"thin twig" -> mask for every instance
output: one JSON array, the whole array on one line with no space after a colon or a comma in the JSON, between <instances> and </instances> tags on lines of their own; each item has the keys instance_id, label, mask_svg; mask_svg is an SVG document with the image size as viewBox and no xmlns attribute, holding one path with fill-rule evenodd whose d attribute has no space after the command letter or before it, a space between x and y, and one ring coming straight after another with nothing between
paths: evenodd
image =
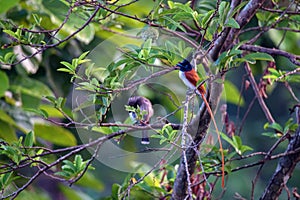
<instances>
[{"instance_id":1,"label":"thin twig","mask_svg":"<svg viewBox=\"0 0 300 200\"><path fill-rule=\"evenodd\" d=\"M181 147L183 150L183 157L185 168L187 185L187 189L188 193L186 198L184 199L192 199L192 193L190 176L189 167L187 158L186 154L186 150L189 143L187 139L188 133L187 134L188 120L188 109L189 101L191 97L187 93L186 98L186 99L184 103L184 113L183 126L181 135L182 139L181 143Z\"/></svg>"},{"instance_id":2,"label":"thin twig","mask_svg":"<svg viewBox=\"0 0 300 200\"><path fill-rule=\"evenodd\" d=\"M247 71L249 78L249 80L250 82L256 97L257 98L260 105L267 119L270 124L274 123L275 121L270 112L261 95L259 91L258 85L257 84L255 80L251 69L248 63L246 62L244 66L245 66L245 70Z\"/></svg>"}]
</instances>

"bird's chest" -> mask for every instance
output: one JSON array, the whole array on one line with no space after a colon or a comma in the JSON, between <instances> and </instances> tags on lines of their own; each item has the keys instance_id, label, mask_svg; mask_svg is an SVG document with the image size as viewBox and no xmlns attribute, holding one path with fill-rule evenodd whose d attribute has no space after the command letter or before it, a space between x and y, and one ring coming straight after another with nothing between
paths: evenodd
<instances>
[{"instance_id":1,"label":"bird's chest","mask_svg":"<svg viewBox=\"0 0 300 200\"><path fill-rule=\"evenodd\" d=\"M133 123L137 123L137 117L135 112L129 112L129 115L130 117L133 122Z\"/></svg>"},{"instance_id":2,"label":"bird's chest","mask_svg":"<svg viewBox=\"0 0 300 200\"><path fill-rule=\"evenodd\" d=\"M185 74L185 72L179 71L179 75L180 79L184 82L185 85L191 89L195 89L195 85L192 84L191 81L188 80Z\"/></svg>"}]
</instances>

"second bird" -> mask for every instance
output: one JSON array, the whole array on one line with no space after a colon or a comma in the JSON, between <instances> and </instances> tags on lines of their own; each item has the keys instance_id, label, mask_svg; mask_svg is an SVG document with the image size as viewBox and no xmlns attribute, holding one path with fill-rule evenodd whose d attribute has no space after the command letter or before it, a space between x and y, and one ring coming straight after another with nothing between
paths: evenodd
<instances>
[{"instance_id":1,"label":"second bird","mask_svg":"<svg viewBox=\"0 0 300 200\"><path fill-rule=\"evenodd\" d=\"M130 97L128 101L128 105L133 107L135 108L139 107L141 111L146 111L147 113L143 115L142 120L140 120L138 121L136 113L131 111L129 113L130 118L136 123L142 126L145 126L149 124L150 123L150 119L153 115L153 110L152 105L149 99L146 98L141 96L132 96L134 97ZM148 135L148 131L147 130L143 130L142 133L142 138L141 143L144 144L149 144L150 142Z\"/></svg>"}]
</instances>

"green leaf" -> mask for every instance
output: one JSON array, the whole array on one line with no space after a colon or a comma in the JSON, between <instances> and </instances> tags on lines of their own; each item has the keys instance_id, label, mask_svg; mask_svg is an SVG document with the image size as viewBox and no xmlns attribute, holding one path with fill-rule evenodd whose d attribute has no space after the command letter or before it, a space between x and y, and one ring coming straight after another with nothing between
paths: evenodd
<instances>
[{"instance_id":1,"label":"green leaf","mask_svg":"<svg viewBox=\"0 0 300 200\"><path fill-rule=\"evenodd\" d=\"M40 109L30 108L26 108L23 110L30 112L37 114L37 115L42 117L46 119L49 117L48 113L44 110Z\"/></svg>"},{"instance_id":2,"label":"green leaf","mask_svg":"<svg viewBox=\"0 0 300 200\"><path fill-rule=\"evenodd\" d=\"M60 171L53 173L57 176L60 176L66 178L70 176L71 176L71 174L64 171Z\"/></svg>"},{"instance_id":3,"label":"green leaf","mask_svg":"<svg viewBox=\"0 0 300 200\"><path fill-rule=\"evenodd\" d=\"M249 61L252 62L252 60L258 60L269 61L274 62L274 58L270 55L266 53L252 53L245 55L244 58L245 59L249 62Z\"/></svg>"},{"instance_id":4,"label":"green leaf","mask_svg":"<svg viewBox=\"0 0 300 200\"><path fill-rule=\"evenodd\" d=\"M40 99L44 96L54 96L53 92L52 92L48 86L41 82L37 80L29 78L30 77L18 77L12 84L10 88L16 93L20 93L28 95Z\"/></svg>"},{"instance_id":5,"label":"green leaf","mask_svg":"<svg viewBox=\"0 0 300 200\"><path fill-rule=\"evenodd\" d=\"M245 152L250 150L254 150L252 148L246 145L244 145L243 146L242 141L240 137L235 135L231 137L233 138L232 139L230 138L225 134L221 132L221 134L220 132L222 138L226 141L233 147L234 147L235 151L240 155L241 155Z\"/></svg>"},{"instance_id":6,"label":"green leaf","mask_svg":"<svg viewBox=\"0 0 300 200\"><path fill-rule=\"evenodd\" d=\"M219 17L219 22L222 26L223 25L226 19L228 11L229 5L229 3L224 1L222 1L219 6L219 11L218 9Z\"/></svg>"},{"instance_id":7,"label":"green leaf","mask_svg":"<svg viewBox=\"0 0 300 200\"><path fill-rule=\"evenodd\" d=\"M170 27L173 29L179 28L181 31L186 32L185 28L181 25L179 24L181 23L177 22L171 18L166 16L161 17L164 19L174 26L175 27Z\"/></svg>"},{"instance_id":8,"label":"green leaf","mask_svg":"<svg viewBox=\"0 0 300 200\"><path fill-rule=\"evenodd\" d=\"M280 77L282 74L282 72L276 69L272 68L268 68L268 70L271 74L277 76L275 77Z\"/></svg>"},{"instance_id":9,"label":"green leaf","mask_svg":"<svg viewBox=\"0 0 300 200\"><path fill-rule=\"evenodd\" d=\"M152 43L152 39L150 38L148 39L147 39L145 43L144 43L141 51L142 53L143 58L146 58L146 60L149 56L151 49Z\"/></svg>"},{"instance_id":10,"label":"green leaf","mask_svg":"<svg viewBox=\"0 0 300 200\"><path fill-rule=\"evenodd\" d=\"M0 97L3 97L6 90L7 91L9 87L9 80L5 72L4 71L0 71Z\"/></svg>"},{"instance_id":11,"label":"green leaf","mask_svg":"<svg viewBox=\"0 0 300 200\"><path fill-rule=\"evenodd\" d=\"M115 200L119 199L119 193L122 187L121 186L121 185L114 183L112 186L112 190L111 195L112 199Z\"/></svg>"},{"instance_id":12,"label":"green leaf","mask_svg":"<svg viewBox=\"0 0 300 200\"><path fill-rule=\"evenodd\" d=\"M274 129L278 131L283 132L283 129L281 125L275 122L271 124L267 123L264 127L265 128L269 128Z\"/></svg>"},{"instance_id":13,"label":"green leaf","mask_svg":"<svg viewBox=\"0 0 300 200\"><path fill-rule=\"evenodd\" d=\"M162 135L154 134L150 136L152 137L151 138L164 139L166 138Z\"/></svg>"},{"instance_id":14,"label":"green leaf","mask_svg":"<svg viewBox=\"0 0 300 200\"><path fill-rule=\"evenodd\" d=\"M73 146L77 144L76 139L74 135L69 131L68 130L61 127L56 126L52 125L40 124L35 123L37 124L34 124L34 130L36 137L39 137L44 139L57 145L64 146Z\"/></svg>"},{"instance_id":15,"label":"green leaf","mask_svg":"<svg viewBox=\"0 0 300 200\"><path fill-rule=\"evenodd\" d=\"M16 123L7 113L2 110L0 110L0 121L4 121L3 122L8 124L18 129L24 133L28 132L27 131ZM2 129L3 131L7 129ZM0 130L1 132L1 128Z\"/></svg>"},{"instance_id":16,"label":"green leaf","mask_svg":"<svg viewBox=\"0 0 300 200\"><path fill-rule=\"evenodd\" d=\"M80 171L82 167L83 161L82 157L80 156L82 155L76 155L74 160L75 166L77 169L77 171Z\"/></svg>"},{"instance_id":17,"label":"green leaf","mask_svg":"<svg viewBox=\"0 0 300 200\"><path fill-rule=\"evenodd\" d=\"M56 71L68 71L74 73L75 73L75 70L76 66L74 66L71 64L65 61L63 61L59 62L67 68L60 68Z\"/></svg>"},{"instance_id":18,"label":"green leaf","mask_svg":"<svg viewBox=\"0 0 300 200\"><path fill-rule=\"evenodd\" d=\"M65 118L63 114L55 108L54 107L50 105L42 104L41 106L40 104L39 111L44 112L40 114L43 114L45 118L51 117L54 118Z\"/></svg>"},{"instance_id":19,"label":"green leaf","mask_svg":"<svg viewBox=\"0 0 300 200\"><path fill-rule=\"evenodd\" d=\"M244 154L246 151L251 151L254 149L246 145L243 145L240 147L241 153L240 155Z\"/></svg>"},{"instance_id":20,"label":"green leaf","mask_svg":"<svg viewBox=\"0 0 300 200\"><path fill-rule=\"evenodd\" d=\"M92 198L85 193L78 190L76 190L70 187L66 186L62 184L59 184L59 188L60 190L63 194L66 199L79 200L93 200L93 198Z\"/></svg>"},{"instance_id":21,"label":"green leaf","mask_svg":"<svg viewBox=\"0 0 300 200\"><path fill-rule=\"evenodd\" d=\"M5 122L1 120L0 121L0 138L9 143L10 145L13 142L19 141L18 140L15 130L12 125Z\"/></svg>"},{"instance_id":22,"label":"green leaf","mask_svg":"<svg viewBox=\"0 0 300 200\"><path fill-rule=\"evenodd\" d=\"M27 147L32 147L34 142L34 132L30 131L26 136L24 142L24 146Z\"/></svg>"},{"instance_id":23,"label":"green leaf","mask_svg":"<svg viewBox=\"0 0 300 200\"><path fill-rule=\"evenodd\" d=\"M39 17L39 15L33 13L32 16L33 17L36 24L40 26L40 24L42 20L43 19Z\"/></svg>"},{"instance_id":24,"label":"green leaf","mask_svg":"<svg viewBox=\"0 0 300 200\"><path fill-rule=\"evenodd\" d=\"M55 104L56 100L56 97L52 96L46 96L44 97L52 103Z\"/></svg>"},{"instance_id":25,"label":"green leaf","mask_svg":"<svg viewBox=\"0 0 300 200\"><path fill-rule=\"evenodd\" d=\"M66 174L70 173L70 177L71 176L75 175L76 171L76 169L74 165L73 166L73 162L72 165L68 165L68 164L62 166L63 173L64 172L68 173Z\"/></svg>"},{"instance_id":26,"label":"green leaf","mask_svg":"<svg viewBox=\"0 0 300 200\"><path fill-rule=\"evenodd\" d=\"M1 4L0 9L0 14L1 14L7 11L11 8L17 5L20 0L8 0L10 1L6 0L0 0L0 6Z\"/></svg>"},{"instance_id":27,"label":"green leaf","mask_svg":"<svg viewBox=\"0 0 300 200\"><path fill-rule=\"evenodd\" d=\"M16 165L18 165L22 158L21 151L20 152L19 147L13 146L1 145L0 152L0 154L4 154L5 155L11 159L14 160L12 161L18 164ZM21 143L22 138L20 138L19 140Z\"/></svg>"},{"instance_id":28,"label":"green leaf","mask_svg":"<svg viewBox=\"0 0 300 200\"><path fill-rule=\"evenodd\" d=\"M42 0L42 4L43 6L41 9L43 10L50 15L50 16L52 23L56 25L56 26L60 26L63 22L64 21L66 16L65 16L68 12L69 6L62 1L54 0ZM65 23L60 32L60 33L65 35L66 36L71 34L78 30L79 26L80 27L86 23L87 17L83 14L88 14L88 11L81 9L76 10L78 11L74 10L72 11L68 19L66 25ZM87 44L94 38L95 32L93 25L87 25L86 27L77 34L75 36L77 39Z\"/></svg>"},{"instance_id":29,"label":"green leaf","mask_svg":"<svg viewBox=\"0 0 300 200\"><path fill-rule=\"evenodd\" d=\"M7 114L2 110L0 110L0 120L1 120L11 125L16 125L15 121Z\"/></svg>"},{"instance_id":30,"label":"green leaf","mask_svg":"<svg viewBox=\"0 0 300 200\"><path fill-rule=\"evenodd\" d=\"M285 123L284 128L284 133L288 133L288 131L294 131L292 132L296 131L297 127L298 129L298 124L296 123L294 123L293 118L291 118Z\"/></svg>"},{"instance_id":31,"label":"green leaf","mask_svg":"<svg viewBox=\"0 0 300 200\"><path fill-rule=\"evenodd\" d=\"M281 137L283 135L281 134L280 134L272 132L265 132L261 134L264 136L266 136L272 138L276 138L277 139Z\"/></svg>"},{"instance_id":32,"label":"green leaf","mask_svg":"<svg viewBox=\"0 0 300 200\"><path fill-rule=\"evenodd\" d=\"M14 62L16 58L17 54L16 54L13 52L9 52L7 53L6 53L3 59L3 62L6 63L10 64Z\"/></svg>"},{"instance_id":33,"label":"green leaf","mask_svg":"<svg viewBox=\"0 0 300 200\"><path fill-rule=\"evenodd\" d=\"M207 13L206 14L203 18L201 22L202 26L202 27L206 27L208 22L209 22L209 20L214 13L215 10L212 10Z\"/></svg>"},{"instance_id":34,"label":"green leaf","mask_svg":"<svg viewBox=\"0 0 300 200\"><path fill-rule=\"evenodd\" d=\"M5 187L9 185L12 179L11 178L11 174L12 176L13 172L8 172L10 173L1 174L0 177L0 189L2 190L6 189Z\"/></svg>"},{"instance_id":35,"label":"green leaf","mask_svg":"<svg viewBox=\"0 0 300 200\"><path fill-rule=\"evenodd\" d=\"M98 132L105 134L107 134L107 135L112 133L113 132L111 128L109 127L103 127L93 126L92 129L93 131Z\"/></svg>"},{"instance_id":36,"label":"green leaf","mask_svg":"<svg viewBox=\"0 0 300 200\"><path fill-rule=\"evenodd\" d=\"M15 32L14 32L10 30L3 30L3 32L15 38L17 38L18 37ZM5 57L4 60L6 60Z\"/></svg>"},{"instance_id":37,"label":"green leaf","mask_svg":"<svg viewBox=\"0 0 300 200\"><path fill-rule=\"evenodd\" d=\"M100 181L97 177L88 171L86 172L85 172L83 176L76 182L76 185L78 185L86 187L91 188L97 191L102 191L104 188L104 184L101 182Z\"/></svg>"},{"instance_id":38,"label":"green leaf","mask_svg":"<svg viewBox=\"0 0 300 200\"><path fill-rule=\"evenodd\" d=\"M66 98L60 97L56 100L56 102L55 106L58 108L63 108L65 104L66 100Z\"/></svg>"},{"instance_id":39,"label":"green leaf","mask_svg":"<svg viewBox=\"0 0 300 200\"><path fill-rule=\"evenodd\" d=\"M225 24L226 27L230 27L239 29L241 27L239 25L234 18L229 18L227 22Z\"/></svg>"},{"instance_id":40,"label":"green leaf","mask_svg":"<svg viewBox=\"0 0 300 200\"><path fill-rule=\"evenodd\" d=\"M90 52L91 51L87 51L83 53L79 56L78 60L84 60L84 59ZM87 61L86 59L85 61ZM81 64L80 62L79 64Z\"/></svg>"},{"instance_id":41,"label":"green leaf","mask_svg":"<svg viewBox=\"0 0 300 200\"><path fill-rule=\"evenodd\" d=\"M231 146L235 147L235 145L234 141L225 134L226 133L220 132L220 134L222 138L223 139L228 142Z\"/></svg>"},{"instance_id":42,"label":"green leaf","mask_svg":"<svg viewBox=\"0 0 300 200\"><path fill-rule=\"evenodd\" d=\"M234 84L227 80L225 80L224 83L224 92L222 94L222 99L226 101L235 105L239 105L244 106L245 102L244 98L241 95L240 97L240 93L238 89Z\"/></svg>"},{"instance_id":43,"label":"green leaf","mask_svg":"<svg viewBox=\"0 0 300 200\"><path fill-rule=\"evenodd\" d=\"M50 199L49 194L47 194L44 190L37 188L36 187L33 193L31 190L24 190L20 193L16 199L21 200L26 200L30 199L35 200L48 200Z\"/></svg>"},{"instance_id":44,"label":"green leaf","mask_svg":"<svg viewBox=\"0 0 300 200\"><path fill-rule=\"evenodd\" d=\"M75 71L69 70L71 69L63 68L58 68L57 71L64 72L71 74L74 74Z\"/></svg>"},{"instance_id":45,"label":"green leaf","mask_svg":"<svg viewBox=\"0 0 300 200\"><path fill-rule=\"evenodd\" d=\"M265 79L269 79L273 80L278 78L280 76L272 75L268 74L270 75L266 75L262 77Z\"/></svg>"}]
</instances>

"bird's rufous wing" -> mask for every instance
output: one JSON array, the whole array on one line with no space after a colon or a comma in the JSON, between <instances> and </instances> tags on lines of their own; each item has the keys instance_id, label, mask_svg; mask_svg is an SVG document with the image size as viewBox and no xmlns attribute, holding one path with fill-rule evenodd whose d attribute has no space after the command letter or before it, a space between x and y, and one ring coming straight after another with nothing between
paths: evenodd
<instances>
[{"instance_id":1,"label":"bird's rufous wing","mask_svg":"<svg viewBox=\"0 0 300 200\"><path fill-rule=\"evenodd\" d=\"M200 81L200 78L197 73L193 68L192 70L185 72L186 79L188 80L196 87L198 81ZM200 94L204 94L206 93L206 89L205 89L204 85L201 85L198 89L198 92L199 90Z\"/></svg>"}]
</instances>

